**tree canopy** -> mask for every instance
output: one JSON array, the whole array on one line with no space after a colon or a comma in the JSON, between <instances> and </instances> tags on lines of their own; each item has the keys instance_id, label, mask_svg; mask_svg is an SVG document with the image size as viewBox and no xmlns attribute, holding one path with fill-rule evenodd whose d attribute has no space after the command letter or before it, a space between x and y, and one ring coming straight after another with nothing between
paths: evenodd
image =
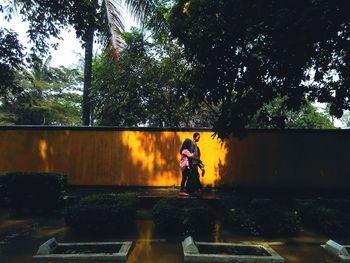
<instances>
[{"instance_id":1,"label":"tree canopy","mask_svg":"<svg viewBox=\"0 0 350 263\"><path fill-rule=\"evenodd\" d=\"M29 69L23 69L15 71L15 79L18 89L16 92L7 92L4 96L0 96L0 125L80 125L81 106L80 108L81 98L82 74L78 69L61 67L59 68L54 68L50 66L50 57L44 60L34 56Z\"/></svg>"},{"instance_id":2,"label":"tree canopy","mask_svg":"<svg viewBox=\"0 0 350 263\"><path fill-rule=\"evenodd\" d=\"M259 110L277 97L284 97L283 106L288 110L297 110L309 100L329 103L331 114L340 118L343 111L350 108L349 100L350 68L349 60L350 52L350 2L345 0L262 0L178 0L175 5L169 21L172 33L184 46L185 53L192 65L189 95L199 102L206 101L211 105L217 107L219 116L214 124L214 128L218 135L223 138L246 127ZM285 127L286 122L282 120L277 122L280 127Z\"/></svg>"},{"instance_id":3,"label":"tree canopy","mask_svg":"<svg viewBox=\"0 0 350 263\"><path fill-rule=\"evenodd\" d=\"M189 66L182 54L182 49L173 41L165 41L165 35L153 36L152 41L146 39L142 31L135 29L123 34L125 45L117 65L114 64L108 51L95 59L93 65L93 75L92 96L95 125L107 125L132 126L143 125L161 127L208 127L213 117L211 112L203 104L196 108L185 95L183 88L188 80L187 73Z\"/></svg>"},{"instance_id":4,"label":"tree canopy","mask_svg":"<svg viewBox=\"0 0 350 263\"><path fill-rule=\"evenodd\" d=\"M86 0L82 1L68 0L53 1L41 0L20 0L12 2L19 7L19 12L23 20L29 22L29 29L27 32L31 40L34 44L31 51L34 53L39 53L44 54L48 48L48 39L52 37L60 39L60 33L62 29L67 29L70 25L76 30L77 37L81 39L85 50L84 81L82 112L83 125L90 125L91 104L90 101L92 54L95 33L99 36L98 40L106 45L113 46L115 60L116 59L121 45L121 32L124 30L121 15L121 2L117 0ZM156 9L155 1L151 0L127 0L123 2L129 9L135 15L139 18L147 17L153 21L153 25L162 24L163 19ZM5 16L10 20L14 7L9 4ZM52 47L57 47L57 42ZM0 6L0 12L4 8Z\"/></svg>"},{"instance_id":5,"label":"tree canopy","mask_svg":"<svg viewBox=\"0 0 350 263\"><path fill-rule=\"evenodd\" d=\"M127 4L144 19L147 29L162 28L157 31L134 30L123 34L123 41L119 38L122 28L117 0L100 1L94 0L80 1L64 0L60 1L32 0L13 1L19 4L21 17L29 23L29 35L34 44L34 48L24 65L24 49L19 43L14 32L0 28L0 101L2 123L17 124L78 124L76 114L81 111L77 104L82 99L79 93L69 91L70 85L76 86L79 73L69 69L47 67L44 58L38 59L34 54L43 56L48 47L48 37L60 37L60 30L73 26L86 47L83 101L84 125L90 122L90 102L92 102L93 125L113 125L134 126L139 125L185 127L213 127L219 137L224 138L245 128L333 128L329 117L316 111L311 102L327 102L329 112L339 118L343 111L349 109L349 54L350 42L348 3L344 0L300 0L294 1L260 0L186 0L171 1L167 0L127 0ZM93 63L92 89L90 85L93 36L97 31L103 41L113 34L114 46L124 42L117 65L111 44ZM164 17L170 26L158 27ZM12 13L10 6L4 16L9 20ZM0 5L0 13L5 8Z\"/></svg>"},{"instance_id":6,"label":"tree canopy","mask_svg":"<svg viewBox=\"0 0 350 263\"><path fill-rule=\"evenodd\" d=\"M265 129L273 129L279 126L279 122L282 121L285 128L292 129L296 128L301 129L335 129L334 125L332 122L327 110L326 109L326 113L320 112L317 109L312 103L308 101L304 104L301 107L298 111L292 111L288 110L283 106L284 102L287 98L286 97L282 98L278 97L271 102L267 104L260 108L250 121L247 126L248 128Z\"/></svg>"},{"instance_id":7,"label":"tree canopy","mask_svg":"<svg viewBox=\"0 0 350 263\"><path fill-rule=\"evenodd\" d=\"M17 38L17 34L14 32L6 29L0 28L0 97L5 95L9 92L14 92L18 91L18 86L16 82L16 78L15 75L16 71L23 67L23 57L24 59L23 48Z\"/></svg>"}]
</instances>

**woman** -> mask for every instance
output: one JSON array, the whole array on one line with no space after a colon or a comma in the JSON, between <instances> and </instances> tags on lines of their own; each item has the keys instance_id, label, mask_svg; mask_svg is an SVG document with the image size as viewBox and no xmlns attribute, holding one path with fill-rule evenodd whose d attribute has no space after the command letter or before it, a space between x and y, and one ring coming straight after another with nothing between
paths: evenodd
<instances>
[{"instance_id":1,"label":"woman","mask_svg":"<svg viewBox=\"0 0 350 263\"><path fill-rule=\"evenodd\" d=\"M192 144L191 140L187 138L183 143L181 148L180 150L181 158L180 163L180 167L182 171L182 178L181 182L179 195L186 196L188 196L188 194L185 190L185 186L186 182L190 181L191 175L192 159L194 155L190 152ZM192 192L191 185L187 183L187 191L191 193Z\"/></svg>"}]
</instances>

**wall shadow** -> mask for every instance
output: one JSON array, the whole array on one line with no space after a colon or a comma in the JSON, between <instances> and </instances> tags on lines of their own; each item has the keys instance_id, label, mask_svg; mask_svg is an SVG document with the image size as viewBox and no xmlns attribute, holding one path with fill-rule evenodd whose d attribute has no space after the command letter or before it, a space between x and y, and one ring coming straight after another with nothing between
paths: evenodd
<instances>
[{"instance_id":1,"label":"wall shadow","mask_svg":"<svg viewBox=\"0 0 350 263\"><path fill-rule=\"evenodd\" d=\"M350 188L350 167L346 164L350 162L350 157L348 153L350 145L350 134L348 133L302 132L291 132L261 132L250 133L242 139L232 138L224 142L224 146L227 151L225 161L219 164L219 178L215 181L215 185L222 186L278 188Z\"/></svg>"},{"instance_id":2,"label":"wall shadow","mask_svg":"<svg viewBox=\"0 0 350 263\"><path fill-rule=\"evenodd\" d=\"M136 185L163 186L174 186L179 185L180 181L179 155L179 151L182 141L176 132L164 132L138 132L128 133L128 137L124 139L124 145L128 150L128 154L131 158L132 165L129 166L125 171L127 175L133 175L129 184Z\"/></svg>"}]
</instances>

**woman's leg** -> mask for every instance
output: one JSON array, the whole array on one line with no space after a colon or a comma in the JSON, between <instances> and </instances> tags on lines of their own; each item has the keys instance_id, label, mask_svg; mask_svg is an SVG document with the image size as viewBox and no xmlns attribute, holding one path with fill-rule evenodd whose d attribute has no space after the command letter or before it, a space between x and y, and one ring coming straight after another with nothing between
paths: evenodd
<instances>
[{"instance_id":1,"label":"woman's leg","mask_svg":"<svg viewBox=\"0 0 350 263\"><path fill-rule=\"evenodd\" d=\"M182 171L182 178L180 186L180 192L184 192L185 188L186 181L188 180L188 173L189 169L184 169L186 170Z\"/></svg>"}]
</instances>

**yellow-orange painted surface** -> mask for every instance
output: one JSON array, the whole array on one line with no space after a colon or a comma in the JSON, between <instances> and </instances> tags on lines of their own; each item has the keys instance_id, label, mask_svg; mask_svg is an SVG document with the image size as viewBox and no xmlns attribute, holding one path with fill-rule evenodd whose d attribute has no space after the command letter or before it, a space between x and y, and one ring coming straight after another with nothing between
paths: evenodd
<instances>
[{"instance_id":1,"label":"yellow-orange painted surface","mask_svg":"<svg viewBox=\"0 0 350 263\"><path fill-rule=\"evenodd\" d=\"M70 185L109 185L142 186L179 186L181 179L181 171L179 167L179 150L184 139L192 137L193 132L157 131L119 131L97 130L48 130L42 129L32 130L28 129L12 130L0 130L0 171L21 171L54 172L66 174ZM348 152L350 148L350 133L253 133L249 134L243 139L232 138L224 142L212 138L212 132L206 131L201 133L201 139L198 145L201 149L202 159L206 167L206 175L201 178L202 184L214 186L230 185L301 187L350 187L350 158Z\"/></svg>"}]
</instances>

